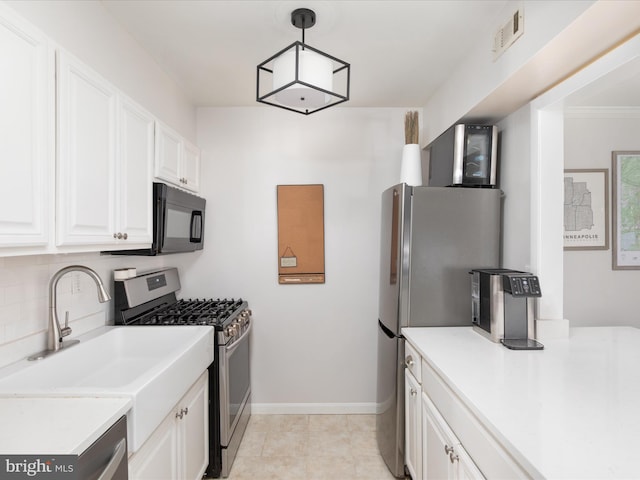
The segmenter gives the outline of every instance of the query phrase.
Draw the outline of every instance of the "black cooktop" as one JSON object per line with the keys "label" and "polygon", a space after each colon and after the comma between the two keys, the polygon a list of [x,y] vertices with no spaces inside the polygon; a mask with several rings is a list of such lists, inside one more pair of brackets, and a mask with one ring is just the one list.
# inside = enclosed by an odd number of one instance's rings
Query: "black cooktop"
{"label": "black cooktop", "polygon": [[182,299],[153,311],[146,314],[138,319],[135,323],[141,325],[203,325],[222,326],[237,315],[246,306],[246,302],[241,299],[204,299],[186,300]]}

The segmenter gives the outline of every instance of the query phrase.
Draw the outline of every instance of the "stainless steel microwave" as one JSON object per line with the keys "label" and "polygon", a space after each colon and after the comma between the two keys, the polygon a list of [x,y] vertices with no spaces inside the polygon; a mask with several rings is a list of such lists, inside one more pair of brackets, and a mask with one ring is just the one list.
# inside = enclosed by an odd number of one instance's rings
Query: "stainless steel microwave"
{"label": "stainless steel microwave", "polygon": [[204,227],[206,200],[202,198],[166,184],[155,182],[153,186],[153,242],[151,248],[147,249],[129,250],[105,252],[116,255],[145,255],[149,256],[176,253],[190,252],[202,249],[204,240]]}
{"label": "stainless steel microwave", "polygon": [[497,186],[497,127],[492,125],[457,124],[451,127],[428,145],[426,149],[429,155],[429,186],[437,186],[488,187],[492,188]]}

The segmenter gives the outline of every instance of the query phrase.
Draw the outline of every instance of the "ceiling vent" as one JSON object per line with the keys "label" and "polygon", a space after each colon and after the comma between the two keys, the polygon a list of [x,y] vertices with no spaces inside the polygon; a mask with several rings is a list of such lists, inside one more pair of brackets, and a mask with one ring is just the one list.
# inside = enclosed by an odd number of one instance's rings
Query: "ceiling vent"
{"label": "ceiling vent", "polygon": [[494,37],[493,54],[494,52],[493,60],[495,61],[523,34],[524,28],[524,20],[522,7],[512,14],[507,22],[500,28],[496,32]]}

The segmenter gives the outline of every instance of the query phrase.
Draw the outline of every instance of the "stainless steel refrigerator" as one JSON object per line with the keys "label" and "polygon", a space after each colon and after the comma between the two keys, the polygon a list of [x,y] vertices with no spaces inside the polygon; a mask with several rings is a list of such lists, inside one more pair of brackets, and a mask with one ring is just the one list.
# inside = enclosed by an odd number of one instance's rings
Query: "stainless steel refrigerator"
{"label": "stainless steel refrigerator", "polygon": [[501,191],[497,189],[441,187],[411,187],[401,183],[386,190],[382,195],[381,238],[378,337],[377,434],[379,450],[391,472],[397,477],[404,476],[404,341],[400,331],[405,327],[471,326],[471,268],[499,267],[501,216]]}

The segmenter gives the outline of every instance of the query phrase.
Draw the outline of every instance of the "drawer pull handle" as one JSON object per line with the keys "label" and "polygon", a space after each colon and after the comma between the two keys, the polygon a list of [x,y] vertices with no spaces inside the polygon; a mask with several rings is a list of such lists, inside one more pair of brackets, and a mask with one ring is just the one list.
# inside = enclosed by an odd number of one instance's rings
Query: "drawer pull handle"
{"label": "drawer pull handle", "polygon": [[451,447],[445,444],[444,448],[445,452],[445,455],[452,455],[453,451],[454,453],[454,449],[451,445]]}
{"label": "drawer pull handle", "polygon": [[406,358],[405,363],[406,367],[411,368],[414,364],[414,363],[413,359],[411,355],[408,355]]}
{"label": "drawer pull handle", "polygon": [[453,465],[454,462],[459,460],[459,456],[457,455],[453,456],[455,455],[452,453],[449,454],[450,461]]}
{"label": "drawer pull handle", "polygon": [[413,388],[411,388],[410,393],[413,397],[414,396],[417,394],[417,390]]}

